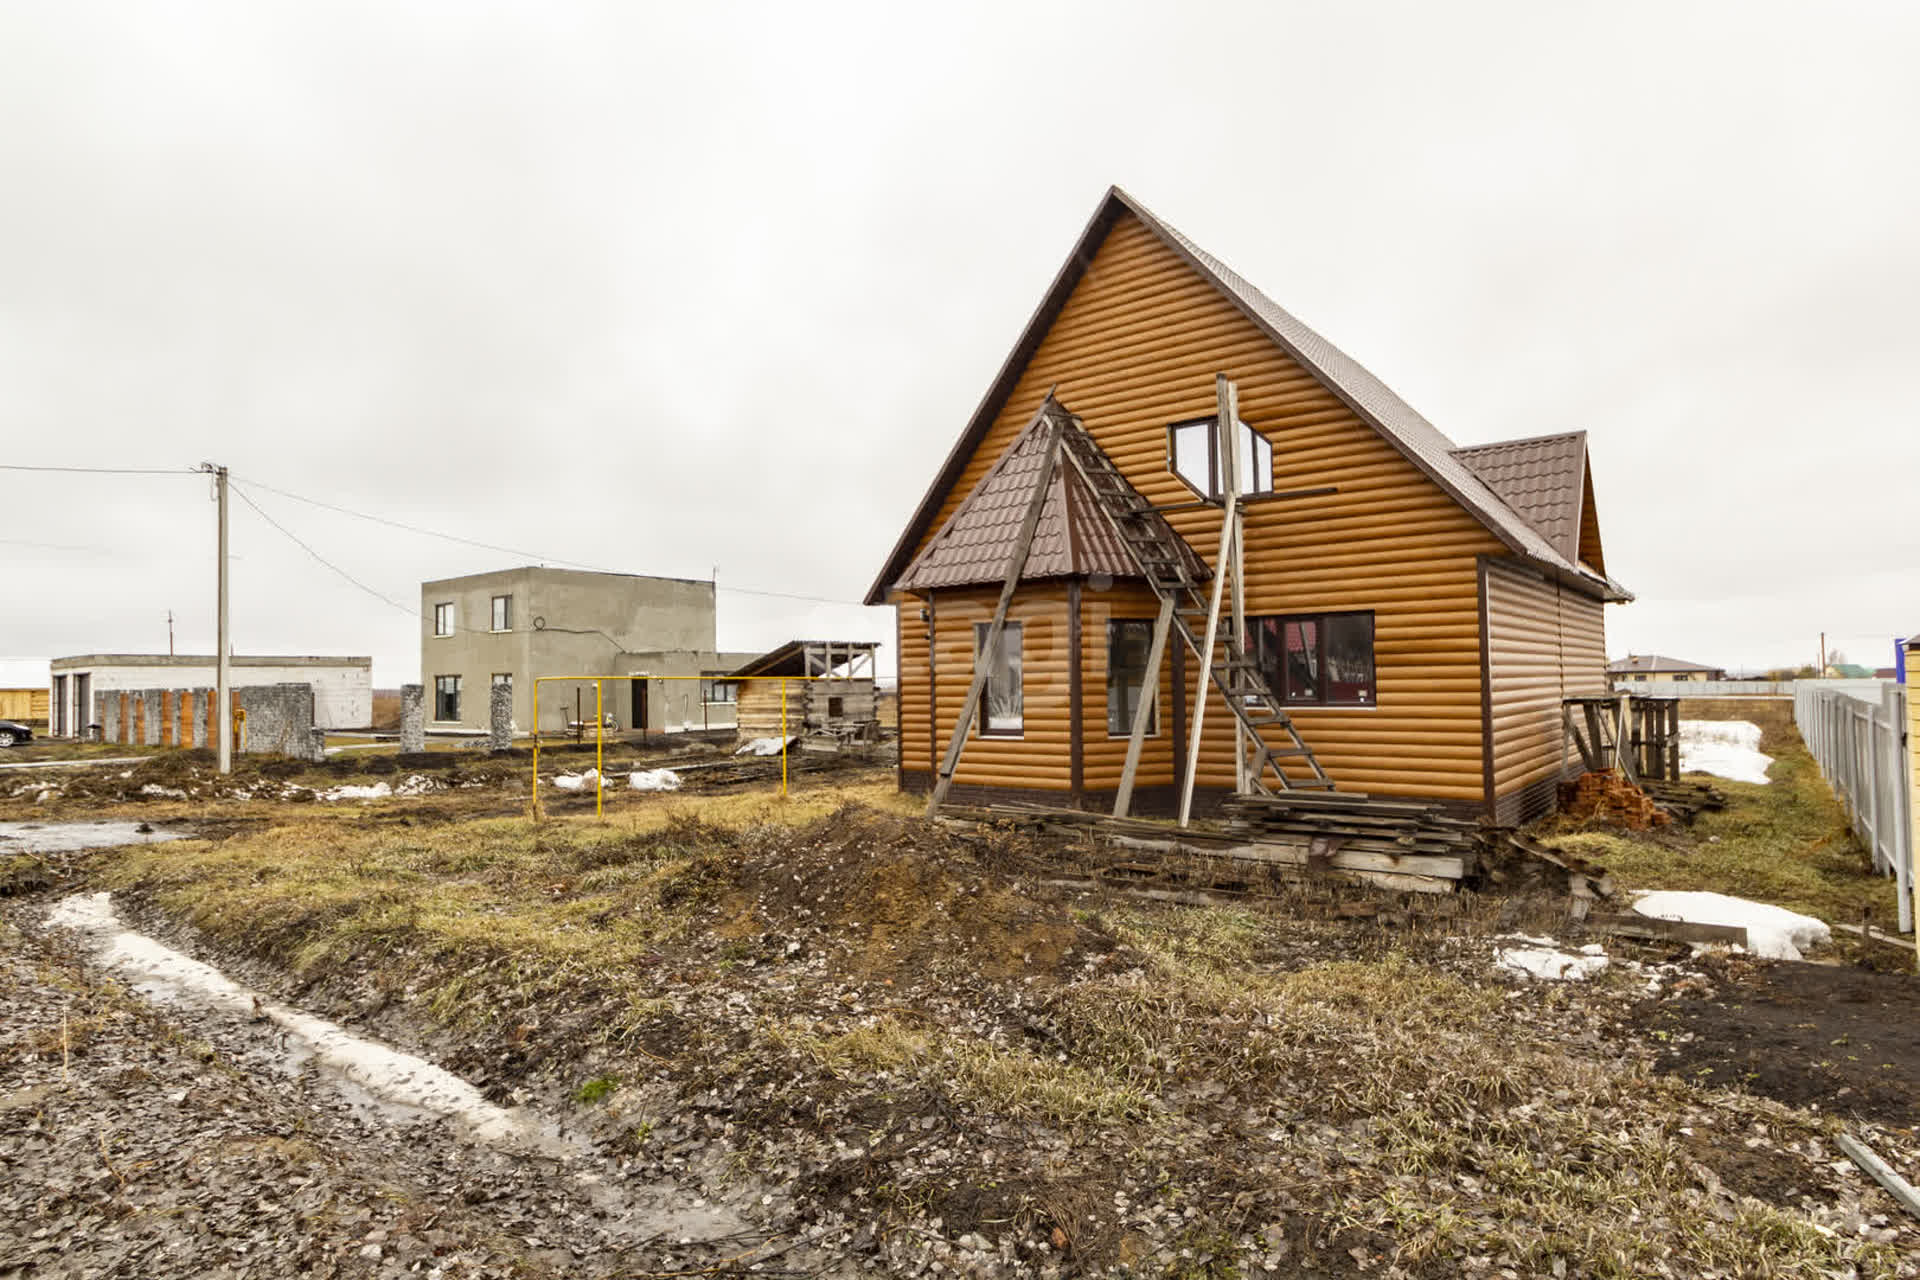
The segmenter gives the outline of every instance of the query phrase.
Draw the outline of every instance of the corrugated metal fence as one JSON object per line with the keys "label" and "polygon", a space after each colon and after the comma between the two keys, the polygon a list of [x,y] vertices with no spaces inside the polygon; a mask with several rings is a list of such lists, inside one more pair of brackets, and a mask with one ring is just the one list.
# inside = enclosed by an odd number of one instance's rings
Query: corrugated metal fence
{"label": "corrugated metal fence", "polygon": [[1867,700],[1859,681],[1799,681],[1794,688],[1794,719],[1806,745],[1848,813],[1853,830],[1872,855],[1875,870],[1899,879],[1899,927],[1903,932],[1912,929],[1912,835],[1906,729],[1906,689],[1892,682],[1880,682],[1878,702]]}

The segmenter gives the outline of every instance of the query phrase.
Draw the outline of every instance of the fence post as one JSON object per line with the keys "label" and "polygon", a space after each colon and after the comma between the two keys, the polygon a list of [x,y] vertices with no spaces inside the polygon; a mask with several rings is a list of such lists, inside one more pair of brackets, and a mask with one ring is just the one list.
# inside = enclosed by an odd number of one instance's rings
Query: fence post
{"label": "fence post", "polygon": [[1882,704],[1888,720],[1889,744],[1888,756],[1890,789],[1887,798],[1889,821],[1888,854],[1893,864],[1899,889],[1898,926],[1902,933],[1914,930],[1913,907],[1914,873],[1911,816],[1911,745],[1907,739],[1907,690],[1898,684],[1888,684],[1883,690]]}

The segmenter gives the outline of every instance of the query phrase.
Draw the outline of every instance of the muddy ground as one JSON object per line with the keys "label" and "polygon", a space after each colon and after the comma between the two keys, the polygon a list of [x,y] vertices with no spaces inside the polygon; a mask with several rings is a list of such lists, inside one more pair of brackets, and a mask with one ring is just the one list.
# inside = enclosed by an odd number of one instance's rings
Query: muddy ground
{"label": "muddy ground", "polygon": [[[295,1274],[292,1262],[230,1252],[252,1223],[236,1188],[311,1179],[310,1203],[265,1223],[293,1255],[350,1275],[442,1267],[442,1274],[713,1274],[728,1251],[793,1270],[998,1276],[1920,1275],[1920,1232],[1831,1143],[1838,1112],[1910,1177],[1920,1176],[1920,1145],[1902,1075],[1915,1047],[1879,1038],[1858,1075],[1823,1075],[1819,1015],[1744,1023],[1755,992],[1782,970],[1607,939],[1612,965],[1586,985],[1535,983],[1494,968],[1500,934],[1549,922],[1565,906],[1470,895],[1443,912],[1390,895],[1359,915],[1350,889],[1201,909],[1051,887],[1073,854],[1000,831],[948,831],[858,805],[811,816],[704,821],[687,801],[624,796],[608,823],[475,817],[511,805],[497,788],[446,788],[340,810],[258,801],[201,806],[211,839],[65,859],[5,907],[14,998],[38,1012],[0,1037],[0,1098],[65,1082],[80,1098],[32,1094],[32,1126],[0,1123],[0,1160],[69,1199],[20,1194],[12,1221],[48,1225],[78,1261],[30,1274],[100,1274],[130,1230],[158,1233],[139,1274]],[[433,1124],[402,1128],[278,1067],[262,1031],[130,1000],[41,922],[50,903],[79,888],[106,888],[139,927],[282,999],[435,1059],[501,1102],[526,1103],[582,1137],[607,1194],[580,1191],[576,1168],[459,1145]],[[617,1225],[699,1200],[737,1214],[749,1232],[691,1256]],[[230,1131],[280,1137],[320,1134],[297,1173],[217,1145]],[[122,798],[61,802],[56,812],[141,811],[170,828],[181,806]],[[156,1171],[152,1187],[104,1173],[90,1116],[113,1118],[108,1159]],[[78,1053],[48,1037],[60,1015],[103,1025]],[[1908,1017],[1912,980],[1893,978],[1874,1016]],[[37,1241],[0,1223],[0,1276]],[[142,1044],[187,1046],[139,1061]]]}
{"label": "muddy ground", "polygon": [[1663,1071],[1711,1084],[1739,1088],[1797,1106],[1911,1129],[1920,1123],[1920,983],[1910,974],[1879,973],[1848,965],[1756,961],[1735,956],[1710,956],[1699,962],[1705,981],[1684,990],[1673,999],[1643,1008],[1639,1021],[1661,1047],[1657,1061]]}

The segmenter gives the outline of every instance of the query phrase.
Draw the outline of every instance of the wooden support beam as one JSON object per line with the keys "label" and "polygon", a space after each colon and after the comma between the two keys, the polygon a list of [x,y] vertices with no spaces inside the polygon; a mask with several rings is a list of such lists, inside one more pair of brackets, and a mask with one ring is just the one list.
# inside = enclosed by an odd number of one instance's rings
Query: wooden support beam
{"label": "wooden support beam", "polygon": [[1135,708],[1123,772],[1116,794],[1113,815],[1122,818],[1129,815],[1136,774],[1145,738],[1157,700],[1160,672],[1174,615],[1175,599],[1171,593],[1163,596],[1153,633],[1139,701]]}
{"label": "wooden support beam", "polygon": [[1056,410],[1049,422],[1047,443],[1033,492],[1009,558],[1007,574],[986,638],[976,659],[976,670],[929,797],[927,816],[934,816],[945,799],[972,726],[987,679],[997,663],[1007,615],[1029,555],[1041,513],[1059,461],[1064,412]]}

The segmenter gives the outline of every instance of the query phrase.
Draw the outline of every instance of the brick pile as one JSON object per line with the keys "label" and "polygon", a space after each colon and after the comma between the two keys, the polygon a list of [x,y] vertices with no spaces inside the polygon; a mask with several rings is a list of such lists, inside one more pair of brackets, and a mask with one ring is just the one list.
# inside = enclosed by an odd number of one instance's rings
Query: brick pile
{"label": "brick pile", "polygon": [[1566,817],[1575,821],[1597,821],[1634,830],[1642,830],[1667,825],[1672,819],[1647,794],[1617,770],[1608,769],[1587,773],[1573,783],[1561,786],[1561,810]]}

